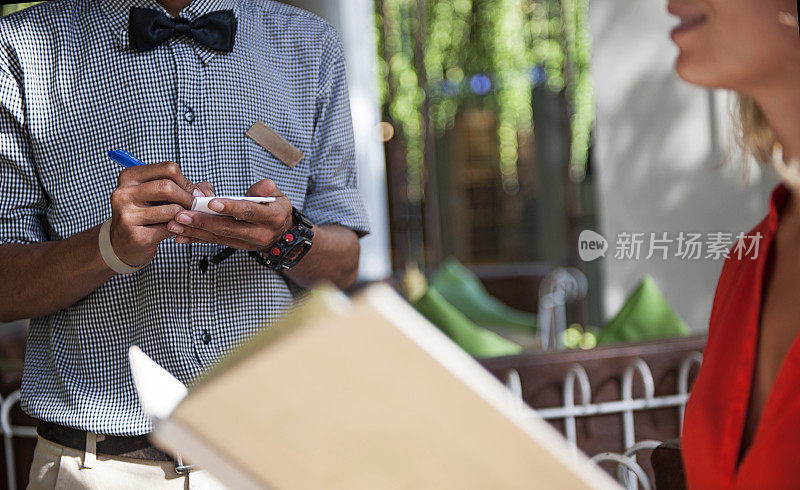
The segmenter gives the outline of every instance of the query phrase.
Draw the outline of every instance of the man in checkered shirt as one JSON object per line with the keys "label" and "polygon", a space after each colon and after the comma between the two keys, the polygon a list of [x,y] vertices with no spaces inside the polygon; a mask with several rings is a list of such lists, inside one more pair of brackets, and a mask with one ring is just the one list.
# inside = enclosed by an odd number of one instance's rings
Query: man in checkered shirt
{"label": "man in checkered shirt", "polygon": [[[277,2],[259,0],[52,0],[0,20],[0,321],[31,319],[22,390],[22,408],[42,422],[31,478],[32,488],[181,488],[203,484],[206,474],[177,467],[171,457],[150,446],[143,436],[152,429],[138,402],[127,360],[128,347],[136,345],[188,386],[239,344],[271,324],[288,311],[306,286],[326,280],[345,288],[353,283],[358,272],[359,238],[369,232],[366,214],[358,189],[343,51],[332,27],[312,14]],[[302,217],[292,212],[293,207],[315,224],[312,249],[295,267],[280,273],[265,265],[264,256]],[[244,134],[259,120],[305,154],[297,165],[286,163]],[[272,205],[218,200],[221,212],[238,220],[189,211],[195,196],[276,196]],[[122,169],[108,158],[108,151],[123,148],[150,165]]]}

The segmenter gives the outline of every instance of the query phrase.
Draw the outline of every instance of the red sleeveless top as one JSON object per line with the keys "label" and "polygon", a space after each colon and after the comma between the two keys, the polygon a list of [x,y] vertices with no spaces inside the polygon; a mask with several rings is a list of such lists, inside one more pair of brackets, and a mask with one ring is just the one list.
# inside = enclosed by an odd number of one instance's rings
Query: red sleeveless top
{"label": "red sleeveless top", "polygon": [[[742,438],[748,413],[755,365],[763,288],[769,255],[781,213],[789,197],[789,192],[783,185],[773,192],[770,213],[748,236],[762,235],[757,256],[739,258],[734,254],[726,261],[719,282],[710,320],[709,337],[702,366],[694,385],[686,411],[682,440],[682,450],[689,490],[740,489],[769,489],[800,488],[800,340],[795,340],[778,374],[768,398],[751,445],[739,463]],[[800,321],[800,297],[798,303],[798,321]]]}

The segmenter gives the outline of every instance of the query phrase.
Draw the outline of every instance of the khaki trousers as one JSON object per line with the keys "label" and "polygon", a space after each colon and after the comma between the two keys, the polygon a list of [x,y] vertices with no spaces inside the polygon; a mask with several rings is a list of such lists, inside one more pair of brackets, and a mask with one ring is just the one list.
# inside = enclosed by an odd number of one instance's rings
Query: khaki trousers
{"label": "khaki trousers", "polygon": [[204,471],[195,471],[185,475],[179,475],[174,471],[174,463],[110,457],[98,454],[96,458],[89,453],[90,468],[86,468],[87,452],[68,448],[51,442],[40,437],[37,442],[30,474],[29,490],[187,490],[228,490]]}

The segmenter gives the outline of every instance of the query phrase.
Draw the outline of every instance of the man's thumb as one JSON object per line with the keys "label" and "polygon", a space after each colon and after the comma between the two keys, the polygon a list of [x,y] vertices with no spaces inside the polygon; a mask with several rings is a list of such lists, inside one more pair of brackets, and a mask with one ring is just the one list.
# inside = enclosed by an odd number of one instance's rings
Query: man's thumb
{"label": "man's thumb", "polygon": [[276,184],[272,180],[268,179],[264,179],[256,183],[248,190],[247,195],[249,197],[266,197],[273,196],[278,194],[278,189]]}

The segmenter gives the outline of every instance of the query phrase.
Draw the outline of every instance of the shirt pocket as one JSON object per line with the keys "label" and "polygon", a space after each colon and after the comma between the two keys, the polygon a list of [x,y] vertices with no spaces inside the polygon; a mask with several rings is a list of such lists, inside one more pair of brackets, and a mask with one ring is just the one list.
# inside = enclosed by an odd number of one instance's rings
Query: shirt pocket
{"label": "shirt pocket", "polygon": [[[251,180],[253,184],[267,178],[273,180],[277,185],[279,190],[287,196],[295,207],[301,209],[305,201],[310,175],[308,151],[289,138],[285,138],[291,143],[302,150],[306,156],[295,167],[291,168],[254,141],[247,137],[245,154],[248,160],[248,166]],[[276,129],[278,133],[285,137],[280,131]]]}

